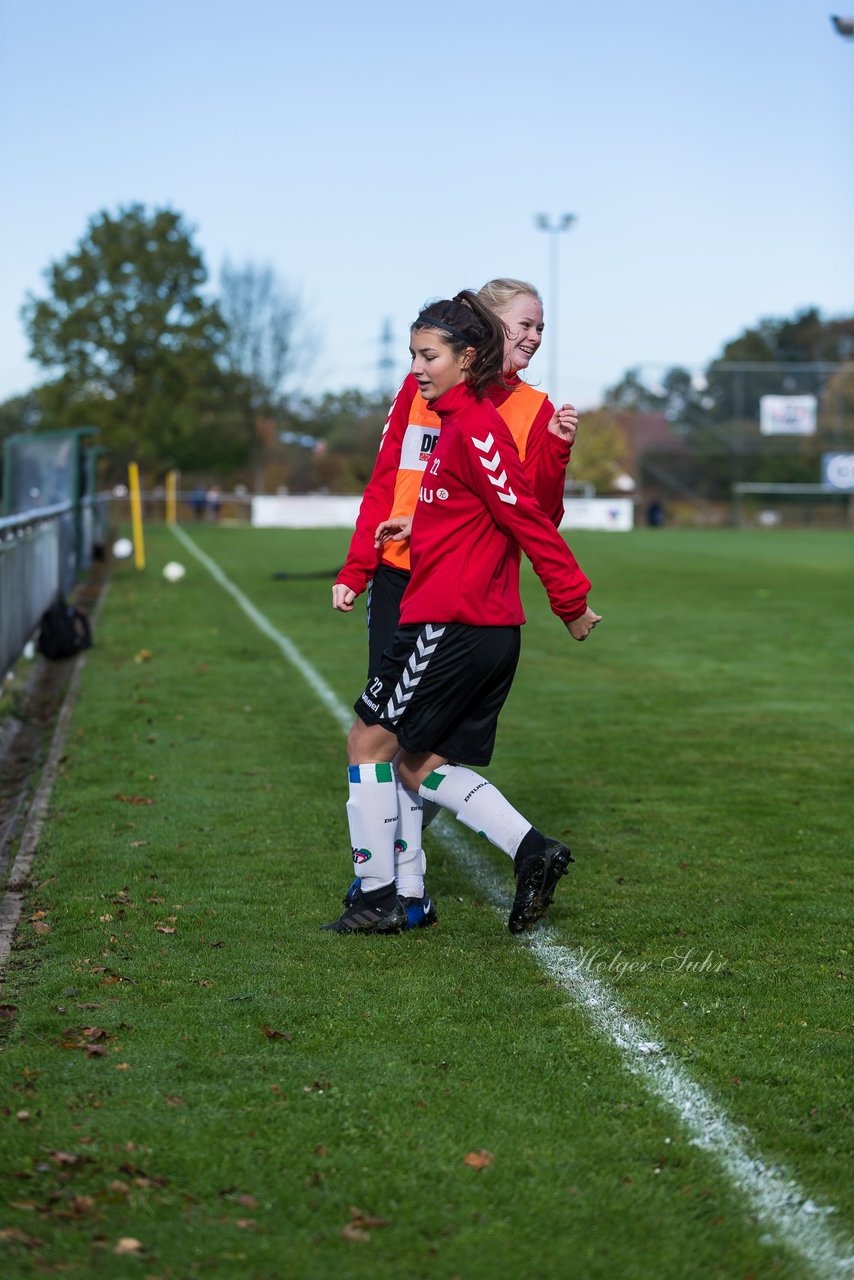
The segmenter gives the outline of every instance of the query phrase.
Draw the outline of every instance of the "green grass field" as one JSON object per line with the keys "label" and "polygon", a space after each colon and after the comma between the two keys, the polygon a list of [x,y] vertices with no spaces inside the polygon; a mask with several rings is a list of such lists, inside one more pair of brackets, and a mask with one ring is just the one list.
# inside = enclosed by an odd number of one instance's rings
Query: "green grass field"
{"label": "green grass field", "polygon": [[[571,641],[528,572],[522,661],[488,775],[540,828],[569,838],[577,857],[542,930],[514,941],[496,904],[511,889],[510,861],[443,817],[426,836],[439,927],[391,938],[344,938],[322,932],[350,878],[343,729],[304,679],[166,528],[149,530],[149,571],[115,565],[34,869],[35,881],[0,1001],[0,1274],[86,1276],[514,1280],[763,1280],[845,1275],[851,1228],[846,856],[851,844],[853,537],[845,533],[644,532],[570,537],[605,620],[584,646]],[[328,605],[331,579],[273,580],[273,572],[334,569],[343,557],[347,534],[202,528],[187,531],[273,626],[293,642],[346,709],[361,690],[365,661],[364,612],[336,616]],[[597,991],[631,1027],[653,1038],[641,1048],[593,1004]],[[686,1080],[709,1102],[709,1113],[679,1114]],[[169,586],[159,570],[171,558],[188,566],[185,580]]]}

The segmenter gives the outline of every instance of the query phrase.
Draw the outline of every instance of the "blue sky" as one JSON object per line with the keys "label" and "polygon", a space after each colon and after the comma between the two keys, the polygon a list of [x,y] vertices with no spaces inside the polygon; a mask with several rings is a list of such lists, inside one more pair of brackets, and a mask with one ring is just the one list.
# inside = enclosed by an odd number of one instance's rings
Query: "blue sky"
{"label": "blue sky", "polygon": [[[223,261],[269,263],[300,295],[323,344],[314,365],[296,370],[294,386],[306,391],[377,385],[381,323],[391,318],[400,373],[405,370],[409,323],[424,301],[504,273],[532,279],[546,295],[546,342],[530,372],[550,393],[588,407],[628,366],[657,362],[701,366],[746,325],[814,303],[831,316],[854,310],[852,118],[854,114],[854,43],[836,36],[828,19],[833,2],[854,13],[854,0],[724,0],[715,3],[541,0],[534,6],[504,0],[433,3],[241,0],[151,0],[132,6],[103,0],[0,0],[0,154],[5,192],[0,211],[0,399],[37,382],[18,315],[25,293],[43,291],[43,268],[73,248],[93,213],[135,201],[178,208],[192,225],[214,282]],[[536,212],[577,214],[577,224],[560,238],[558,386],[549,386],[551,297],[547,236],[533,226]]]}

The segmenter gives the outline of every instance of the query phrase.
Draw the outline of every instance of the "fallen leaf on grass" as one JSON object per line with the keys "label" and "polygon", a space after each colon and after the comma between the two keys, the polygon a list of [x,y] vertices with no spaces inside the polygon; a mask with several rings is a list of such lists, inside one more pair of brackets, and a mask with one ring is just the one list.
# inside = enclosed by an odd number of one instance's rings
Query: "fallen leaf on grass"
{"label": "fallen leaf on grass", "polygon": [[491,1165],[494,1160],[494,1154],[485,1149],[481,1149],[475,1152],[470,1152],[463,1157],[463,1163],[472,1168],[480,1170]]}
{"label": "fallen leaf on grass", "polygon": [[50,1152],[50,1159],[55,1163],[59,1165],[73,1165],[79,1163],[80,1157],[77,1155],[59,1150]]}
{"label": "fallen leaf on grass", "polygon": [[130,1069],[130,1064],[126,1062],[115,1064],[115,1070],[124,1071]]}
{"label": "fallen leaf on grass", "polygon": [[114,1254],[121,1255],[127,1255],[138,1254],[143,1250],[144,1246],[141,1241],[132,1237],[121,1237],[117,1242],[113,1250]]}
{"label": "fallen leaf on grass", "polygon": [[365,1243],[370,1241],[370,1236],[368,1232],[355,1227],[352,1223],[348,1223],[341,1229],[340,1234],[341,1238],[351,1242]]}
{"label": "fallen leaf on grass", "polygon": [[134,795],[127,795],[123,793],[116,793],[114,798],[119,801],[125,803],[142,806],[149,806],[154,804],[155,800],[151,798]]}
{"label": "fallen leaf on grass", "polygon": [[172,1105],[185,1105],[184,1099],[178,1095],[173,1095],[163,1095],[166,1102]]}
{"label": "fallen leaf on grass", "polygon": [[361,1229],[367,1230],[380,1229],[390,1225],[389,1221],[380,1217],[366,1213],[354,1206],[350,1206],[351,1220],[351,1226]]}
{"label": "fallen leaf on grass", "polygon": [[155,925],[156,931],[166,934],[174,934],[177,929],[173,926],[164,925],[159,923]]}
{"label": "fallen leaf on grass", "polygon": [[68,1204],[68,1208],[72,1216],[77,1217],[81,1217],[94,1211],[95,1207],[95,1201],[93,1197],[86,1195],[76,1195],[69,1200]]}
{"label": "fallen leaf on grass", "polygon": [[262,1031],[265,1037],[269,1039],[283,1039],[287,1041],[292,1041],[293,1034],[280,1031],[274,1029],[265,1023],[262,1027]]}
{"label": "fallen leaf on grass", "polygon": [[84,1046],[88,1058],[92,1058],[104,1056],[106,1053],[106,1049],[104,1046],[96,1044],[88,1044]]}
{"label": "fallen leaf on grass", "polygon": [[242,1194],[234,1198],[236,1202],[245,1208],[254,1210],[259,1207],[259,1202],[252,1194]]}
{"label": "fallen leaf on grass", "polygon": [[27,1235],[26,1233],[15,1227],[0,1229],[0,1240],[7,1242],[11,1242],[23,1244],[26,1248],[37,1248],[44,1244],[42,1240],[36,1237]]}
{"label": "fallen leaf on grass", "polygon": [[43,921],[36,921],[33,925],[34,931],[38,934],[47,934],[50,930],[51,926]]}
{"label": "fallen leaf on grass", "polygon": [[235,1225],[239,1228],[243,1229],[256,1230],[258,1229],[258,1223],[253,1219],[244,1218],[235,1220]]}
{"label": "fallen leaf on grass", "polygon": [[147,845],[148,841],[142,840],[135,841],[131,841],[129,847],[136,848],[143,847]]}
{"label": "fallen leaf on grass", "polygon": [[30,1113],[25,1110],[21,1110],[16,1113],[16,1117],[18,1121],[25,1122],[30,1119]]}
{"label": "fallen leaf on grass", "polygon": [[17,1006],[10,1004],[0,1005],[0,1017],[11,1018],[14,1016],[17,1011]]}
{"label": "fallen leaf on grass", "polygon": [[40,910],[41,911],[37,911],[29,918],[30,922],[34,922],[46,918],[48,913]]}

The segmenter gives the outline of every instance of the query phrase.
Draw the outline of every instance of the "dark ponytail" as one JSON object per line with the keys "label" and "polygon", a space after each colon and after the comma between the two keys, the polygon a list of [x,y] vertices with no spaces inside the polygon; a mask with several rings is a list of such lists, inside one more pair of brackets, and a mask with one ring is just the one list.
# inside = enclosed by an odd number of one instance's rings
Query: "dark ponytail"
{"label": "dark ponytail", "polygon": [[412,331],[436,329],[458,357],[468,347],[474,348],[475,354],[466,372],[466,382],[479,400],[483,397],[488,386],[496,382],[503,386],[504,347],[506,332],[502,322],[494,312],[487,307],[472,290],[461,290],[452,300],[439,300],[426,305],[420,312],[412,327]]}

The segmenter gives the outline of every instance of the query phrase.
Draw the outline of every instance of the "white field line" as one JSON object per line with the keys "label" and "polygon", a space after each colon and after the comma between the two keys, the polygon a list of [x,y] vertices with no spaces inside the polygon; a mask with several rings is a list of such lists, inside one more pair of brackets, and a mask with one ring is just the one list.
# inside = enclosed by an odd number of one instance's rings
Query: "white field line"
{"label": "white field line", "polygon": [[283,655],[300,673],[345,733],[353,722],[354,714],[346,709],[315,669],[302,655],[295,645],[286,636],[279,632],[239,589],[232,583],[215,562],[201,550],[179,525],[174,524],[169,526],[173,533],[189,552],[203,565],[219,584],[235,601],[259,630],[277,646]]}
{"label": "white field line", "polygon": [[[826,1218],[836,1211],[830,1206],[818,1206],[779,1165],[771,1167],[760,1157],[749,1131],[732,1123],[708,1095],[667,1052],[644,1022],[625,1013],[607,984],[583,970],[585,954],[557,943],[551,930],[544,928],[521,939],[543,969],[586,1014],[596,1031],[619,1050],[628,1071],[641,1079],[654,1097],[674,1113],[694,1145],[714,1156],[731,1182],[744,1197],[768,1239],[798,1253],[816,1278],[835,1280],[854,1273],[854,1245],[836,1238]],[[268,636],[301,673],[344,731],[354,718],[318,672],[178,526],[171,526],[174,535],[230,595],[264,635]],[[449,847],[480,893],[503,918],[511,902],[480,857],[439,823],[433,831]]]}

